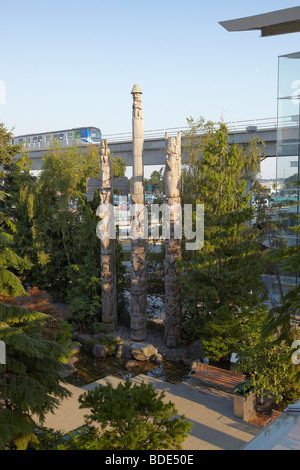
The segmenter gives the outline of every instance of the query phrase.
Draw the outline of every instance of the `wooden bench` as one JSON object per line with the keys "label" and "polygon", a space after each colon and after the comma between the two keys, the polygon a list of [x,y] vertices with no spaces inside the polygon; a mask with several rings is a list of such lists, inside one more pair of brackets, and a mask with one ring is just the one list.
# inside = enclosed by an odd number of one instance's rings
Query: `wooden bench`
{"label": "wooden bench", "polygon": [[266,427],[277,418],[282,414],[282,412],[272,409],[271,414],[269,419],[265,422],[263,427],[265,428]]}
{"label": "wooden bench", "polygon": [[245,382],[245,375],[216,367],[208,365],[198,362],[196,369],[192,370],[189,375],[190,378],[194,378],[205,383],[216,386],[217,387],[224,388],[234,391],[235,386]]}

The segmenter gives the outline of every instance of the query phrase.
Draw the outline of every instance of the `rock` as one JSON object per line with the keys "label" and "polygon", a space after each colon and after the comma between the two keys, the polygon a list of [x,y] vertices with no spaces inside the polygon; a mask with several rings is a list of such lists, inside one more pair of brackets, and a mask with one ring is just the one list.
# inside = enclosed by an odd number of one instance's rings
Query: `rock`
{"label": "rock", "polygon": [[150,361],[155,363],[157,364],[161,364],[163,360],[163,356],[159,353],[155,354],[150,357]]}
{"label": "rock", "polygon": [[66,365],[74,365],[78,360],[79,359],[75,356],[70,356],[66,358]]}
{"label": "rock", "polygon": [[93,339],[90,335],[86,334],[79,334],[77,338],[77,340],[81,343],[85,345],[88,345],[91,341],[92,343]]}
{"label": "rock", "polygon": [[74,331],[73,333],[72,331],[72,340],[75,341],[78,339],[79,332],[78,331]]}
{"label": "rock", "polygon": [[152,356],[158,353],[158,350],[152,344],[146,343],[131,343],[131,353],[134,358],[135,359],[139,361],[146,361]]}
{"label": "rock", "polygon": [[176,363],[181,363],[183,358],[183,356],[182,352],[176,349],[171,349],[167,351],[166,352],[163,357],[164,357],[165,360],[168,361]]}
{"label": "rock", "polygon": [[186,358],[195,359],[193,360],[198,359],[203,357],[203,349],[200,340],[197,340],[193,342],[191,346],[188,350],[185,356]]}
{"label": "rock", "polygon": [[103,333],[95,333],[94,335],[93,333],[93,338],[96,339],[100,339],[104,336]]}
{"label": "rock", "polygon": [[196,369],[197,365],[197,361],[186,357],[185,356],[182,360],[182,363],[186,366],[191,370],[192,370]]}
{"label": "rock", "polygon": [[76,369],[74,365],[72,364],[67,363],[65,364],[64,365],[64,370],[60,372],[61,377],[65,378],[76,372]]}
{"label": "rock", "polygon": [[80,351],[82,347],[81,343],[79,342],[75,342],[77,343],[72,343],[70,346],[70,350],[71,354],[78,354]]}
{"label": "rock", "polygon": [[131,357],[131,348],[128,344],[124,343],[120,343],[116,353],[116,358],[123,358],[130,359]]}
{"label": "rock", "polygon": [[128,360],[126,363],[125,368],[128,369],[136,368],[138,366],[138,362],[135,360]]}
{"label": "rock", "polygon": [[95,357],[102,358],[106,358],[109,353],[109,351],[107,347],[101,344],[97,344],[93,347],[92,353]]}
{"label": "rock", "polygon": [[74,356],[69,356],[67,359],[67,364],[69,365],[73,365],[79,360],[78,357]]}

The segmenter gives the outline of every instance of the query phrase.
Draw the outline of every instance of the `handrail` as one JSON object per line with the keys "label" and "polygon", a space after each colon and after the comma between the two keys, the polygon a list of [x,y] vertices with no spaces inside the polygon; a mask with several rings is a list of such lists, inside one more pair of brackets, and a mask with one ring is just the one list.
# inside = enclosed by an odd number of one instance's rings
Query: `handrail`
{"label": "handrail", "polygon": [[[224,122],[227,128],[229,133],[244,131],[263,130],[277,129],[278,125],[285,127],[297,126],[299,121],[299,116],[286,116],[279,119],[276,118],[278,117],[247,120]],[[190,129],[188,126],[179,127],[149,130],[144,131],[144,140],[150,140],[155,138],[159,139],[164,137],[166,132],[167,132],[170,137],[176,135],[178,131],[186,132]],[[132,141],[132,132],[123,132],[125,133],[108,134],[102,136],[110,142],[128,142]],[[250,128],[254,127],[254,129]]]}
{"label": "handrail", "polygon": [[[272,129],[277,128],[277,117],[273,118],[266,118],[249,120],[237,121],[233,121],[224,123],[226,126],[229,132],[242,131],[246,131],[248,127],[255,126],[257,130],[268,129]],[[149,140],[155,138],[163,138],[166,132],[171,136],[176,135],[178,131],[186,132],[190,129],[187,125],[183,127],[179,127],[159,129],[148,130],[144,131],[144,140]],[[126,142],[132,141],[132,132],[126,132],[122,133],[118,133],[103,135],[103,138],[107,139],[109,143],[110,142]],[[290,118],[288,115],[287,122],[289,122]],[[294,120],[291,124],[295,125]]]}
{"label": "handrail", "polygon": [[[299,116],[287,116],[278,118],[266,118],[247,120],[224,122],[227,128],[229,133],[239,132],[243,131],[248,132],[259,130],[273,130],[278,128],[276,127],[287,127],[298,126],[299,122]],[[175,136],[179,131],[184,133],[190,130],[190,127],[185,126],[183,127],[178,127],[148,130],[144,131],[144,140],[161,139],[165,137],[165,133],[167,132],[169,136]],[[132,142],[132,132],[122,132],[124,133],[107,134],[102,136],[110,143],[119,142]],[[44,150],[52,146],[50,142],[42,142],[40,143],[36,143],[24,144],[24,150]],[[70,144],[66,139],[60,142],[62,147],[67,147],[75,144],[80,146],[80,142],[72,140]]]}

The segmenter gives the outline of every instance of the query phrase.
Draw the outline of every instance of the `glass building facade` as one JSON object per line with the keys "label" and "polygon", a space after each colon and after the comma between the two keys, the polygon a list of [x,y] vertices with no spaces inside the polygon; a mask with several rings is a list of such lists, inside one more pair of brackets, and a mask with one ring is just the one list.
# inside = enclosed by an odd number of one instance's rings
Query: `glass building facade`
{"label": "glass building facade", "polygon": [[[280,204],[280,216],[278,215],[283,229],[280,234],[287,245],[291,246],[299,243],[299,235],[291,229],[299,224],[298,218],[299,214],[299,189],[300,147],[299,123],[300,109],[300,52],[290,54],[285,55],[278,57],[278,112],[276,174],[277,178],[277,187],[276,202]],[[286,283],[286,287],[293,287],[298,284],[298,273],[291,273],[285,277]]]}

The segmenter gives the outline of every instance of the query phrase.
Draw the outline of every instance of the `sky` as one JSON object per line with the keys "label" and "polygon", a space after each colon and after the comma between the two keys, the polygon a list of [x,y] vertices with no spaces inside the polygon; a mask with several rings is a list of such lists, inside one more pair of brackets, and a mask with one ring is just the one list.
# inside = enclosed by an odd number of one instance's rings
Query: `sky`
{"label": "sky", "polygon": [[142,90],[144,130],[161,129],[187,126],[187,118],[192,117],[215,121],[222,119],[226,122],[276,117],[277,112],[277,78],[278,56],[300,50],[300,33],[262,38],[259,31],[229,33],[218,22],[298,6],[297,1],[281,0],[253,0],[249,2],[214,0],[150,0],[88,0],[84,2],[76,0],[0,0],[0,121],[16,135],[52,131],[83,126],[98,126],[104,135],[131,131],[132,90],[133,84],[139,84]]}

